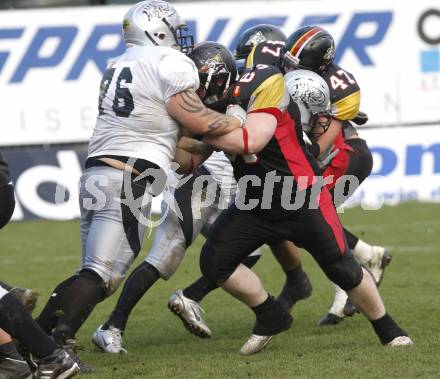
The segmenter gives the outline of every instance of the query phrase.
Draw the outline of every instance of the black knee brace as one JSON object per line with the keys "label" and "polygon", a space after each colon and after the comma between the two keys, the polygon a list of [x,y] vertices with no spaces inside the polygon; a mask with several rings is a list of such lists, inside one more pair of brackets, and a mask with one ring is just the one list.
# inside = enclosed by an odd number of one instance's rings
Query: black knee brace
{"label": "black knee brace", "polygon": [[344,290],[349,290],[354,288],[359,285],[363,277],[363,273],[362,268],[358,262],[354,258],[348,251],[345,255],[341,256],[341,258],[330,262],[326,262],[323,266],[323,269],[328,278]]}

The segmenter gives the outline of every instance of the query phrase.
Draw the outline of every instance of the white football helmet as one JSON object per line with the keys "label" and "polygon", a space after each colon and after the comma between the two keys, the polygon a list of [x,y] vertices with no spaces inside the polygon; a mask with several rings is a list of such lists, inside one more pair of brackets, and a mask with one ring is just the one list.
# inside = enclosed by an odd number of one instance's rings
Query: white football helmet
{"label": "white football helmet", "polygon": [[331,110],[330,95],[328,86],[324,79],[313,71],[300,69],[296,69],[285,74],[285,83],[291,97],[298,105],[301,115],[301,122],[304,131],[312,134],[316,137],[324,133],[330,125],[331,121]]}
{"label": "white football helmet", "polygon": [[146,0],[133,5],[128,11],[124,17],[123,22],[123,33],[126,44],[143,45],[168,46],[179,50],[187,54],[193,46],[193,36],[189,35],[185,35],[182,33],[188,29],[186,24],[181,19],[175,8],[165,1],[159,0]]}

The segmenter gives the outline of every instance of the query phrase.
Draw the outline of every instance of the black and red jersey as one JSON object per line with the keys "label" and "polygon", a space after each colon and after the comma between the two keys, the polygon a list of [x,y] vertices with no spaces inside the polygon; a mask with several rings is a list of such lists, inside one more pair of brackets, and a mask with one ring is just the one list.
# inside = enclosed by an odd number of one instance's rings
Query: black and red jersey
{"label": "black and red jersey", "polygon": [[275,182],[273,191],[272,208],[276,208],[280,206],[283,187],[286,177],[290,177],[292,191],[296,191],[296,188],[305,189],[313,183],[319,171],[312,156],[306,150],[302,135],[299,110],[296,104],[291,101],[284,83],[283,75],[277,67],[260,65],[245,73],[239,80],[232,91],[232,103],[241,105],[249,113],[247,114],[261,112],[272,114],[277,120],[277,128],[269,143],[257,154],[250,156],[237,156],[231,161],[234,168],[234,175],[237,181],[247,175],[253,175],[259,178],[260,184],[247,185],[247,199],[262,199],[264,192],[264,186],[268,174],[277,176],[281,179]]}

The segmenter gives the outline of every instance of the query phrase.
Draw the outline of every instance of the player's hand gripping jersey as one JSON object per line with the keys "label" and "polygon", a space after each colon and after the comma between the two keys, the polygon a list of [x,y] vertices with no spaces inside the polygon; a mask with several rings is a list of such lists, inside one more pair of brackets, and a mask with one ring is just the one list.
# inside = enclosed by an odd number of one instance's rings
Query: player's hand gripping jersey
{"label": "player's hand gripping jersey", "polygon": [[233,159],[234,175],[237,181],[245,175],[255,175],[261,180],[260,184],[247,187],[246,198],[255,199],[262,199],[267,174],[272,172],[282,179],[274,184],[272,203],[272,210],[279,209],[281,202],[281,195],[286,177],[292,177],[292,192],[295,192],[299,179],[300,181],[299,189],[304,189],[314,183],[317,168],[312,157],[306,152],[305,145],[302,139],[302,132],[299,120],[299,111],[295,103],[291,102],[285,85],[283,76],[279,69],[273,66],[258,65],[246,73],[240,78],[233,91],[232,103],[238,104],[249,113],[265,112],[273,115],[277,120],[277,126],[273,136],[265,147],[251,159],[247,156],[237,156]]}
{"label": "player's hand gripping jersey", "polygon": [[132,46],[123,54],[110,62],[104,75],[101,84],[99,102],[99,113],[94,131],[89,147],[89,157],[108,155],[125,156],[142,159],[154,163],[166,171],[170,163],[174,159],[176,146],[179,135],[179,125],[167,112],[165,105],[173,95],[186,90],[196,90],[199,86],[199,80],[197,70],[193,62],[182,53],[169,47],[159,46]]}

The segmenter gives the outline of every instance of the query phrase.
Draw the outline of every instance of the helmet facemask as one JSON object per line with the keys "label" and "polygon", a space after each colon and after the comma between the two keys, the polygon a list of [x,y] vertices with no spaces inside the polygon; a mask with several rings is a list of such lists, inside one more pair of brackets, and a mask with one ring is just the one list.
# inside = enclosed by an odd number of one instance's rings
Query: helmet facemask
{"label": "helmet facemask", "polygon": [[218,65],[217,67],[209,68],[208,72],[204,73],[200,72],[199,74],[200,82],[200,86],[197,92],[201,99],[204,104],[209,107],[213,105],[224,97],[231,83],[231,72],[228,72],[223,65]]}
{"label": "helmet facemask", "polygon": [[324,112],[319,112],[311,115],[310,120],[309,118],[310,133],[313,139],[317,139],[318,138],[327,131],[331,124],[332,120],[332,116],[330,111],[322,111]]}

